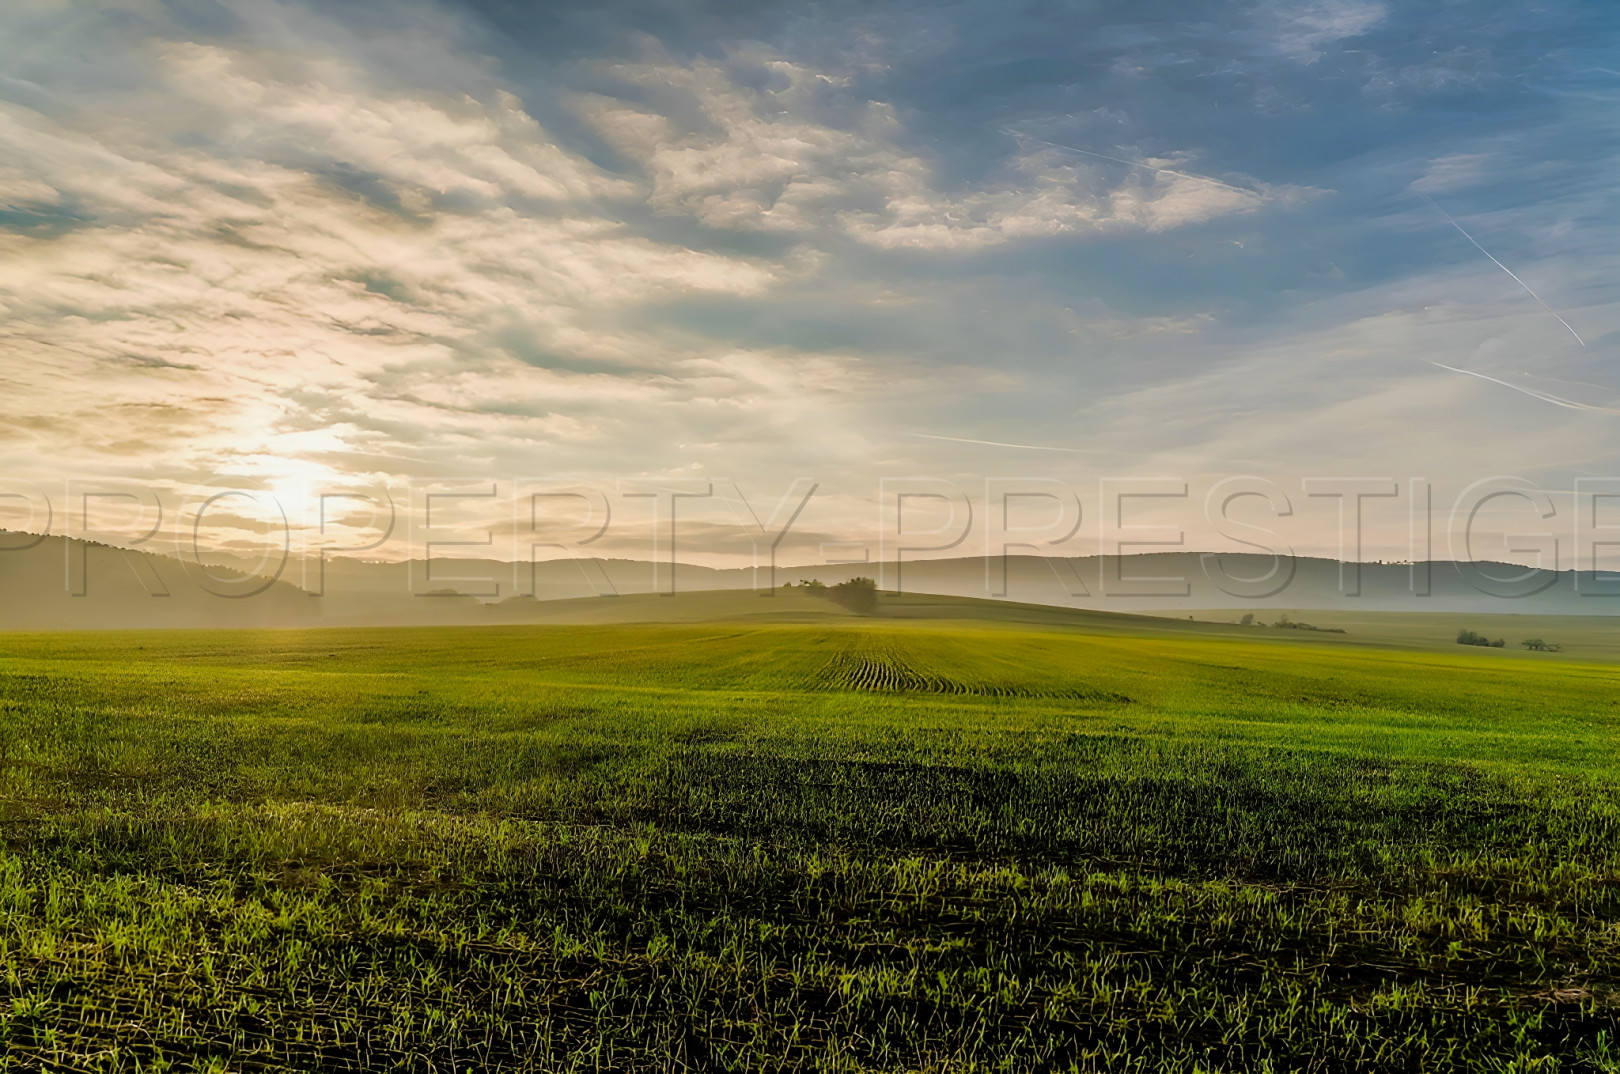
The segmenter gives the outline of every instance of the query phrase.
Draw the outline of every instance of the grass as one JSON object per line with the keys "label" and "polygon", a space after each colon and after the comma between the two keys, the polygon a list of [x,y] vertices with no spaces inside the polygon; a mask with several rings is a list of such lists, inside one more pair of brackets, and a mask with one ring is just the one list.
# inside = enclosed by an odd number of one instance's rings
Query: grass
{"label": "grass", "polygon": [[642,1070],[1015,1071],[1038,1070],[1620,1070],[1620,758],[1620,665],[1169,633],[1110,634],[1099,627],[805,615],[805,622],[764,622],[734,597],[735,621],[682,624],[0,637],[0,1056],[16,1070]]}
{"label": "grass", "polygon": [[[1208,628],[1220,623],[1235,628],[1244,613],[1255,614],[1262,624],[1241,628],[1257,638],[1282,636],[1286,631],[1268,625],[1285,615],[1346,630],[1346,635],[1312,640],[1397,649],[1450,650],[1461,630],[1475,631],[1506,643],[1498,654],[1515,653],[1529,660],[1568,659],[1585,662],[1613,662],[1620,657],[1620,615],[1481,614],[1464,612],[1405,612],[1337,610],[1308,609],[1280,611],[1269,609],[1202,610],[1194,613]],[[1526,653],[1520,643],[1534,637],[1563,646],[1561,653]],[[1186,612],[1176,617],[1185,623]]]}

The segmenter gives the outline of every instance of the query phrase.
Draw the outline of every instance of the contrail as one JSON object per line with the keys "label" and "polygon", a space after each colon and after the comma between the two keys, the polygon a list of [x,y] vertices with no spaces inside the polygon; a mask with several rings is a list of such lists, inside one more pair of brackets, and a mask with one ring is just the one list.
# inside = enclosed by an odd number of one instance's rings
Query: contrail
{"label": "contrail", "polygon": [[1482,246],[1455,220],[1422,191],[1418,191],[1419,196],[1438,212],[1477,249],[1512,278],[1547,312],[1562,324],[1584,349],[1586,346],[1584,341],[1570,324],[1537,295],[1527,284]]}
{"label": "contrail", "polygon": [[1576,410],[1610,414],[1620,414],[1620,409],[1595,406],[1577,402],[1558,396],[1528,388],[1478,372],[1459,368],[1431,361],[1430,364],[1445,370],[1482,379],[1505,387],[1553,405]]}
{"label": "contrail", "polygon": [[1211,184],[1242,193],[1256,195],[1258,192],[1208,177],[1150,165],[1137,161],[1112,156],[1049,141],[1025,133],[1003,128],[1003,133],[1022,139],[1026,139],[1055,148],[1115,162],[1159,173],[1169,174]]}
{"label": "contrail", "polygon": [[1020,444],[920,433],[912,433],[913,436],[935,440],[1019,449],[1073,453],[1098,453],[1093,450],[1064,447]]}

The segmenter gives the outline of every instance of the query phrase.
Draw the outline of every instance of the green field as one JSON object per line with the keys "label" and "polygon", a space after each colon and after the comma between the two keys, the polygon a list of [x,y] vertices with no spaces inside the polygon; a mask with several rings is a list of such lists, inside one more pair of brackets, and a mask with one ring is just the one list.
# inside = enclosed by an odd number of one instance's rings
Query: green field
{"label": "green field", "polygon": [[812,597],[727,594],[640,602],[669,622],[424,629],[0,636],[0,1068],[8,1070],[1105,1071],[1464,1070],[1620,1071],[1620,667],[1591,653],[1528,654],[1346,634],[1342,637],[921,599],[890,603],[878,619],[853,618]]}

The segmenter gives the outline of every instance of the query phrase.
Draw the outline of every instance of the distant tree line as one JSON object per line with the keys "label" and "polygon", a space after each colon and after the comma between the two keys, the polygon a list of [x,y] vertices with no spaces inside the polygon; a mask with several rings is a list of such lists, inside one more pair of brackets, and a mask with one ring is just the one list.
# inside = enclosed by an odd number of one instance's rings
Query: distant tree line
{"label": "distant tree line", "polygon": [[1291,620],[1285,612],[1279,619],[1272,624],[1273,627],[1317,632],[1338,633],[1342,634],[1347,632],[1342,628],[1321,627],[1306,623]]}

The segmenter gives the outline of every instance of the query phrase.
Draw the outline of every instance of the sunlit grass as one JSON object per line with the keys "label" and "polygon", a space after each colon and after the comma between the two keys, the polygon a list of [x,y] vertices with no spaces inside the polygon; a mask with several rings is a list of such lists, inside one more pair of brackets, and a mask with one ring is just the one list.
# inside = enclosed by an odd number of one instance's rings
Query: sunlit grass
{"label": "sunlit grass", "polygon": [[1614,746],[1620,667],[1480,656],[852,620],[848,623],[16,637],[0,639],[0,1050],[16,1069],[1038,1070],[1620,1069],[1613,1033],[1620,996],[1620,794]]}

